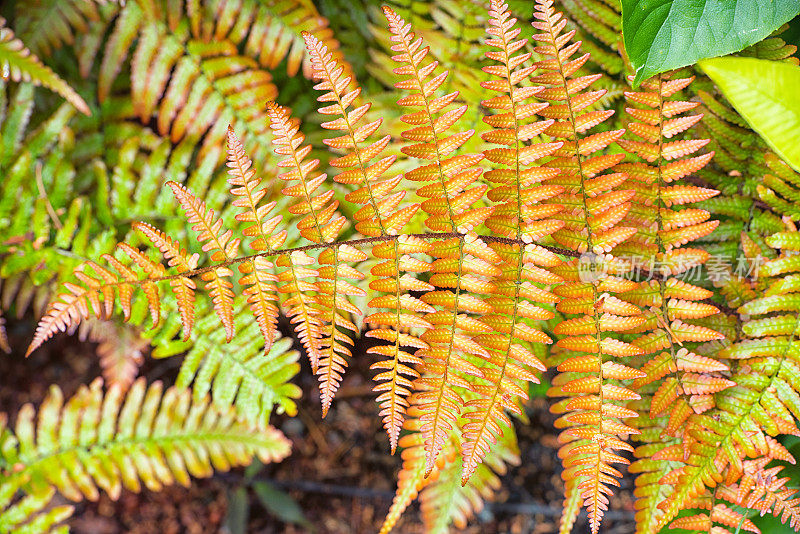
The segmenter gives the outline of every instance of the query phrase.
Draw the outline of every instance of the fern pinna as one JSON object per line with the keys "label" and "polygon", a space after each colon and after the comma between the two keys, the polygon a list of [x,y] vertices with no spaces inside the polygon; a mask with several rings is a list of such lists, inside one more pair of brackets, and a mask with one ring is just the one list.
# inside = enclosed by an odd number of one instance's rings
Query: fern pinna
{"label": "fern pinna", "polygon": [[[211,389],[213,400],[224,399],[262,430],[274,404],[291,412],[295,390],[250,392],[247,373],[280,373],[296,364],[276,335],[279,314],[288,317],[319,381],[323,416],[328,412],[349,362],[356,335],[369,337],[377,400],[391,451],[403,448],[397,494],[381,532],[389,532],[417,493],[430,530],[463,523],[490,497],[507,465],[518,463],[512,416],[523,416],[529,388],[551,364],[558,371],[549,388],[557,423],[566,497],[560,531],[569,532],[583,506],[596,533],[624,464],[636,475],[637,531],[655,532],[664,527],[710,530],[718,525],[753,527],[736,506],[774,513],[797,525],[799,504],[769,460],[792,458],[775,436],[797,432],[793,422],[800,414],[795,368],[798,271],[795,201],[800,178],[770,155],[764,159],[772,172],[755,192],[762,208],[786,216],[786,230],[765,239],[741,238],[742,253],[751,260],[761,251],[775,258],[738,283],[754,296],[736,303],[744,323],[715,299],[717,294],[689,277],[711,257],[697,242],[708,238],[719,224],[693,202],[709,202],[718,192],[695,178],[715,156],[691,132],[703,115],[688,113],[698,105],[682,96],[693,78],[663,74],[624,94],[631,106],[616,118],[601,75],[587,72],[590,56],[551,0],[536,0],[532,40],[522,37],[523,28],[502,0],[489,1],[480,108],[466,99],[412,27],[390,7],[385,7],[401,126],[379,119],[327,34],[302,33],[331,155],[328,173],[289,109],[270,101],[264,111],[267,124],[247,128],[270,129],[282,199],[249,158],[234,123],[227,131],[227,164],[235,227],[177,180],[167,182],[197,237],[191,246],[143,221],[132,225],[145,239],[119,243],[116,252],[81,266],[41,320],[28,354],[56,334],[93,317],[108,317],[118,305],[126,319],[134,313],[134,293],[141,290],[154,325],[165,318],[182,325],[185,340],[208,335],[209,318],[195,320],[195,306],[213,308],[223,328],[188,352],[178,383],[196,387],[195,403]],[[172,319],[162,305],[165,284],[175,296],[178,319]],[[242,348],[259,331],[264,340],[263,357]],[[241,352],[225,365],[222,336]],[[482,125],[468,122],[473,107],[482,113]],[[676,517],[683,509],[701,509],[698,514]],[[274,359],[282,370],[260,367]],[[137,382],[129,395],[143,394]]]}
{"label": "fern pinna", "polygon": [[711,256],[704,249],[682,246],[712,232],[719,223],[709,219],[708,211],[695,208],[674,208],[713,197],[718,191],[697,186],[680,184],[679,180],[702,169],[713,158],[713,151],[688,158],[707,144],[708,140],[674,138],[694,125],[703,117],[699,114],[680,116],[699,104],[670,98],[690,84],[694,78],[670,78],[667,74],[643,82],[642,91],[625,92],[625,97],[634,106],[625,109],[631,120],[627,130],[637,138],[618,141],[625,150],[637,156],[640,161],[622,163],[616,167],[630,177],[625,185],[636,192],[626,220],[639,229],[637,233],[621,247],[639,271],[642,280],[637,287],[625,293],[623,298],[643,308],[642,323],[634,330],[641,334],[631,343],[641,350],[644,376],[637,377],[633,384],[643,398],[633,405],[639,410],[649,410],[633,421],[640,433],[634,439],[646,443],[635,450],[635,456],[645,458],[632,466],[632,472],[645,472],[636,480],[642,496],[642,504],[638,512],[641,526],[658,518],[659,491],[657,473],[666,476],[669,462],[652,460],[653,447],[661,443],[666,446],[677,441],[664,441],[669,437],[682,439],[687,448],[691,438],[683,433],[688,416],[705,412],[714,406],[714,394],[733,384],[722,375],[729,367],[715,359],[696,354],[686,345],[722,339],[722,334],[694,322],[719,312],[715,306],[701,301],[711,298],[712,292],[677,278],[702,264]]}

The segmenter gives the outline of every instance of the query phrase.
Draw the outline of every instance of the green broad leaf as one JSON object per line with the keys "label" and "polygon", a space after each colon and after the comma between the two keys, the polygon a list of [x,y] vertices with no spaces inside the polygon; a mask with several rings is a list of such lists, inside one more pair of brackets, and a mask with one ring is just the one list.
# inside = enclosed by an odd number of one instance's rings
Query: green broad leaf
{"label": "green broad leaf", "polygon": [[251,485],[262,505],[272,514],[285,523],[291,523],[310,528],[311,524],[304,515],[300,506],[291,496],[265,481],[256,481]]}
{"label": "green broad leaf", "polygon": [[249,502],[247,492],[244,487],[237,487],[227,492],[228,508],[224,526],[222,530],[226,534],[246,534],[249,515]]}
{"label": "green broad leaf", "polygon": [[761,135],[774,151],[796,170],[800,171],[800,85],[800,67],[787,63],[751,58],[728,57],[702,60],[699,64],[702,69],[717,85],[729,101],[753,129]]}
{"label": "green broad leaf", "polygon": [[701,59],[726,55],[743,49],[765,38],[781,26],[800,13],[800,3],[796,0],[622,0],[622,24],[625,49],[636,72],[634,85],[656,74],[695,63]]}

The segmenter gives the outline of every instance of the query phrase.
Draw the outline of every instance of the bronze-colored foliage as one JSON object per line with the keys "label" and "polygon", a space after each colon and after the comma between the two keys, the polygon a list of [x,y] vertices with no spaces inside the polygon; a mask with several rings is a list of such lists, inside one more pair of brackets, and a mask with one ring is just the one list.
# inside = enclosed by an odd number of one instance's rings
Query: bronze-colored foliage
{"label": "bronze-colored foliage", "polygon": [[[225,161],[229,203],[204,197],[188,179],[165,180],[195,237],[190,243],[168,223],[136,222],[114,250],[82,264],[47,308],[28,349],[29,354],[60,332],[111,318],[116,312],[139,325],[148,314],[159,342],[182,331],[182,350],[191,346],[177,384],[192,387],[197,410],[235,406],[244,421],[267,431],[282,457],[282,437],[267,424],[273,406],[292,414],[298,391],[283,374],[298,367],[277,327],[283,313],[318,379],[323,418],[329,412],[350,361],[366,356],[353,351],[358,336],[367,337],[377,403],[391,452],[403,451],[397,494],[380,532],[389,532],[418,495],[425,524],[432,532],[463,525],[494,493],[508,465],[519,463],[513,418],[524,419],[531,388],[549,369],[565,495],[560,531],[569,532],[583,507],[596,534],[625,469],[636,477],[637,532],[656,532],[665,527],[717,532],[729,527],[759,531],[741,507],[774,514],[794,527],[800,526],[799,501],[771,460],[794,461],[778,437],[796,433],[800,414],[798,209],[800,176],[770,153],[751,168],[766,170],[756,188],[747,180],[739,196],[729,196],[730,158],[715,162],[714,143],[696,133],[705,109],[730,119],[733,114],[700,88],[701,109],[686,71],[661,74],[625,92],[616,34],[616,4],[561,2],[576,24],[572,24],[551,0],[535,0],[530,27],[502,0],[466,9],[463,39],[483,54],[481,69],[449,70],[428,24],[417,27],[415,7],[383,6],[389,55],[376,60],[395,88],[392,107],[363,90],[326,25],[305,2],[166,2],[142,0],[114,8],[97,87],[101,101],[111,98],[120,60],[132,49],[130,120],[148,122],[172,144],[203,138],[187,157]],[[99,382],[73,402],[116,406],[124,388],[147,422],[174,408],[180,418],[191,412],[188,394],[134,381],[133,356],[106,350],[110,401],[102,401]],[[285,59],[290,74],[300,69],[314,81],[322,128],[318,136],[275,99],[278,93],[268,72]],[[709,281],[717,238],[750,270],[722,281]],[[72,412],[53,391],[42,415],[70,424]],[[445,12],[431,8],[438,24],[452,26],[449,2]],[[239,353],[223,361],[223,337]],[[119,483],[86,475],[118,493]],[[75,498],[82,490],[49,482]],[[26,433],[32,416],[26,408],[20,430]],[[256,376],[271,380],[251,392]],[[485,35],[474,36],[476,21],[484,23]],[[60,43],[41,41],[43,51]],[[706,280],[690,277],[703,268]]]}

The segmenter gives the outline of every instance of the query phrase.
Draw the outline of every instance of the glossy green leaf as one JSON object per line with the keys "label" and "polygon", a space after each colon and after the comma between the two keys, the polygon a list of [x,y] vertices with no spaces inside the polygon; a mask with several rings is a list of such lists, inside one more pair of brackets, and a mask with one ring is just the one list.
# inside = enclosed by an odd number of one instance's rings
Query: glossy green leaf
{"label": "glossy green leaf", "polygon": [[285,492],[265,481],[257,481],[252,484],[253,489],[262,505],[272,514],[283,522],[297,524],[308,528],[312,525],[304,515],[302,509],[295,499]]}
{"label": "glossy green leaf", "polygon": [[703,60],[699,63],[703,70],[718,86],[726,97],[752,128],[760,134],[775,152],[796,170],[800,170],[800,88],[800,67],[791,64],[751,58],[730,57]]}
{"label": "glossy green leaf", "polygon": [[761,40],[800,13],[800,2],[790,0],[622,0],[622,24],[625,49],[636,71],[636,84],[658,73],[695,63],[701,59],[720,56],[739,51]]}

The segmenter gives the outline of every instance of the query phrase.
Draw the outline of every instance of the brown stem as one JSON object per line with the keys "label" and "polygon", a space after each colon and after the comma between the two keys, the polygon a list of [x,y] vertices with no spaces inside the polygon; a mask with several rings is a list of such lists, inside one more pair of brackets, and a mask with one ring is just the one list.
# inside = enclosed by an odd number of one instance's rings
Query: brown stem
{"label": "brown stem", "polygon": [[[119,285],[140,285],[144,283],[154,283],[182,278],[193,278],[220,268],[228,267],[260,257],[271,257],[324,248],[331,248],[346,245],[355,247],[378,242],[391,241],[397,239],[400,235],[381,235],[383,236],[369,237],[335,242],[317,243],[296,247],[278,250],[273,250],[235,258],[178,274],[155,277],[134,281],[127,281],[105,284],[104,286],[109,287]],[[433,239],[442,239],[463,238],[464,234],[456,232],[440,232],[435,233],[405,234],[411,237],[428,240]],[[521,240],[495,236],[487,236],[479,235],[480,239],[486,242],[496,242],[510,244],[518,244],[524,247],[527,243]],[[562,248],[543,245],[537,245],[554,253],[575,258],[581,256],[577,252]]]}

